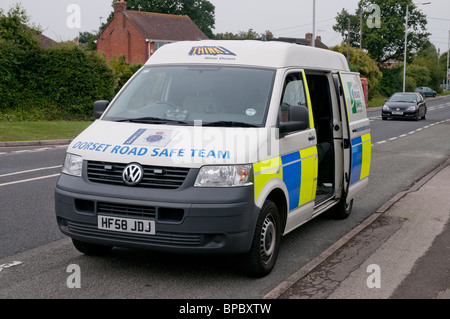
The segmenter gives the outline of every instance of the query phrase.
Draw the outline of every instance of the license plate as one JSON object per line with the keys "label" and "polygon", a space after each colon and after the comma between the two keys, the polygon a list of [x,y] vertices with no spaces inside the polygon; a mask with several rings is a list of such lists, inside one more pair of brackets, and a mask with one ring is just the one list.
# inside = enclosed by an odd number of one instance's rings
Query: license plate
{"label": "license plate", "polygon": [[155,220],[147,220],[124,218],[120,218],[108,216],[104,216],[98,215],[98,229],[122,232],[133,233],[137,233],[151,235],[155,234]]}
{"label": "license plate", "polygon": [[395,115],[403,115],[403,112],[399,112],[393,111],[392,114]]}

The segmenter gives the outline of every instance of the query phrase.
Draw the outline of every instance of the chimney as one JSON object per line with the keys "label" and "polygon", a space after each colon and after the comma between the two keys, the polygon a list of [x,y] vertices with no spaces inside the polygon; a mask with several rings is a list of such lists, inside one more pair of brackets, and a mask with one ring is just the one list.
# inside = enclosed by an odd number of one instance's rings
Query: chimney
{"label": "chimney", "polygon": [[312,45],[312,33],[306,33],[305,36],[305,41],[306,39],[309,43],[309,45]]}
{"label": "chimney", "polygon": [[126,11],[127,2],[126,2],[122,0],[114,2],[114,12],[115,14],[124,12],[125,11]]}
{"label": "chimney", "polygon": [[114,14],[115,26],[118,28],[124,28],[124,18],[125,20],[124,12],[126,12],[127,2],[126,2],[122,0],[114,2]]}

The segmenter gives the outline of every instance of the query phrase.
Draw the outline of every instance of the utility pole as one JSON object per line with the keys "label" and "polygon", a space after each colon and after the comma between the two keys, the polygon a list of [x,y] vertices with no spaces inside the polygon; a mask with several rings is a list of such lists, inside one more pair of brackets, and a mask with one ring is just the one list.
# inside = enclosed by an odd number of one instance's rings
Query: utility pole
{"label": "utility pole", "polygon": [[405,31],[405,41],[404,56],[404,60],[403,85],[403,92],[405,92],[406,80],[406,59],[407,45],[407,41],[408,23],[408,19],[409,13],[408,4],[406,7],[406,12]]}
{"label": "utility pole", "polygon": [[348,19],[348,28],[347,43],[347,61],[349,65],[349,59],[350,43],[350,19]]}
{"label": "utility pole", "polygon": [[313,28],[312,39],[311,43],[312,47],[315,47],[315,39],[316,37],[315,32],[316,34],[315,29],[315,0],[313,0]]}
{"label": "utility pole", "polygon": [[360,11],[360,49],[362,49],[362,30],[363,14],[363,9],[361,6]]}
{"label": "utility pole", "polygon": [[448,40],[448,46],[447,57],[447,61],[446,78],[446,89],[448,92],[449,86],[449,79],[448,81],[449,75],[449,60],[450,44],[450,31],[449,29]]}

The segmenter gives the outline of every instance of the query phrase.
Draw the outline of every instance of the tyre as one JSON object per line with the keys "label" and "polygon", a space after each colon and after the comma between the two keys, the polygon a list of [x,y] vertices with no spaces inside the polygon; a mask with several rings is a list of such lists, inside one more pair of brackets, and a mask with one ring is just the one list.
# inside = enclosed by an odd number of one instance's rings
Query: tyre
{"label": "tyre", "polygon": [[112,248],[111,246],[107,246],[90,243],[85,242],[77,240],[72,238],[72,240],[73,244],[78,251],[87,255],[92,255],[94,256],[103,255],[109,252]]}
{"label": "tyre", "polygon": [[255,231],[251,247],[249,252],[241,256],[239,260],[240,265],[243,271],[247,274],[254,277],[262,277],[270,273],[275,265],[279,250],[281,238],[281,229],[279,213],[276,205],[271,201],[267,200],[262,207],[255,229]]}
{"label": "tyre", "polygon": [[353,202],[352,198],[349,202],[344,198],[342,198],[339,203],[335,206],[331,208],[330,212],[330,216],[335,219],[343,220],[349,217],[352,211]]}

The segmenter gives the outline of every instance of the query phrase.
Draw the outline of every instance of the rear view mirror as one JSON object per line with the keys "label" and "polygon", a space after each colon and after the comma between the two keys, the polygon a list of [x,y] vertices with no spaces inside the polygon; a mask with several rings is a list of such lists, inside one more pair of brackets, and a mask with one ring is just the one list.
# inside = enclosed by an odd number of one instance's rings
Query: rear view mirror
{"label": "rear view mirror", "polygon": [[109,101],[105,100],[99,100],[101,101],[96,101],[94,104],[93,111],[94,109],[94,115],[95,119],[99,119],[108,106],[109,105]]}

